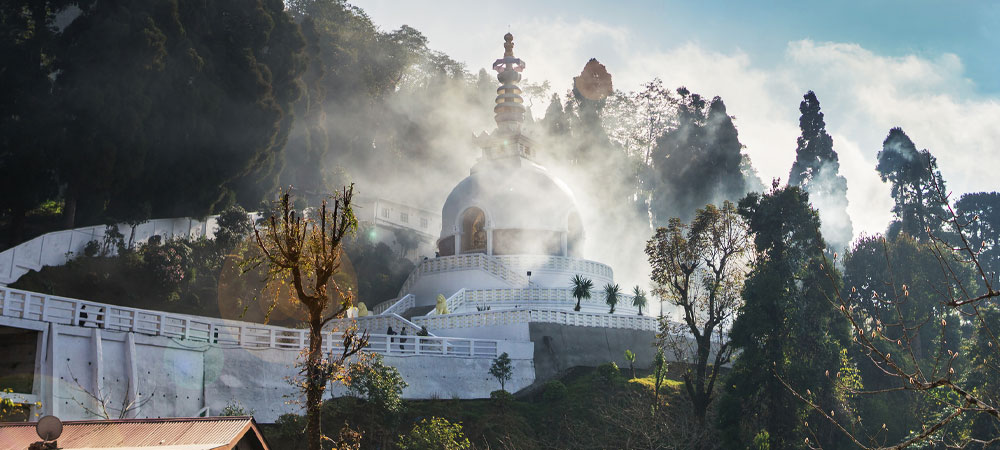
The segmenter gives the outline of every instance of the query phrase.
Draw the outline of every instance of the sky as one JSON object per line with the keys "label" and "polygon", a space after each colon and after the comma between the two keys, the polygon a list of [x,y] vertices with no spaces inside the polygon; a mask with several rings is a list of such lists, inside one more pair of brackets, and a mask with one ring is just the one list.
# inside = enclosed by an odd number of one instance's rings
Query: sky
{"label": "sky", "polygon": [[[800,101],[807,90],[816,91],[848,185],[849,211],[856,235],[883,232],[891,217],[892,198],[875,171],[876,155],[890,127],[901,126],[919,147],[934,154],[954,199],[963,193],[999,190],[996,168],[1000,166],[1000,18],[1000,2],[902,0],[817,2],[789,1],[728,2],[652,1],[508,3],[480,2],[437,1],[433,2],[369,0],[356,2],[383,31],[407,24],[426,34],[430,47],[465,63],[473,73],[502,55],[502,37],[508,30],[514,34],[515,54],[528,64],[523,76],[531,82],[550,81],[555,92],[564,92],[589,58],[596,58],[608,67],[617,89],[633,90],[656,76],[672,87],[684,86],[706,97],[721,96],[735,119],[742,143],[765,183],[776,177],[786,181],[795,153]],[[543,116],[545,104],[533,107],[535,118]]]}

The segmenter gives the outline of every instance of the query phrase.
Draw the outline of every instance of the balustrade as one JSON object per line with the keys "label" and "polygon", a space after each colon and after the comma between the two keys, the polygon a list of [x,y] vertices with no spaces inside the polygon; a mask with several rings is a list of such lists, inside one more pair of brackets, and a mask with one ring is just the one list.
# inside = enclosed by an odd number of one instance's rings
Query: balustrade
{"label": "balustrade", "polygon": [[[175,314],[110,305],[7,288],[0,288],[0,316],[89,328],[98,328],[115,331],[130,332],[222,345],[257,348],[302,349],[308,346],[308,330],[281,327],[220,319]],[[497,356],[498,340],[409,335],[405,336],[370,333],[368,350],[395,355],[432,355],[481,358],[492,358]],[[337,326],[346,326],[348,321],[366,329],[378,329],[394,322],[403,326],[412,326],[415,334],[419,326],[395,314],[376,316],[367,316],[356,320],[338,321]],[[324,347],[327,351],[341,348],[343,332],[333,331],[324,338]]]}

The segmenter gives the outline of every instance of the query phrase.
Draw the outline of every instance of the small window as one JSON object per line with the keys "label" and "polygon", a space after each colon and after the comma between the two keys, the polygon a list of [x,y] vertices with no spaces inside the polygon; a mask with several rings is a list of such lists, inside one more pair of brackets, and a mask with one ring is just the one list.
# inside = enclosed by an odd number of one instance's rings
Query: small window
{"label": "small window", "polygon": [[427,228],[429,224],[428,223],[428,219],[423,217],[421,217],[420,220],[420,224],[421,228]]}
{"label": "small window", "polygon": [[388,219],[390,215],[390,212],[388,208],[383,208],[382,211],[382,217],[386,219]]}
{"label": "small window", "polygon": [[400,221],[403,223],[408,223],[408,218],[409,220],[408,213],[400,213]]}

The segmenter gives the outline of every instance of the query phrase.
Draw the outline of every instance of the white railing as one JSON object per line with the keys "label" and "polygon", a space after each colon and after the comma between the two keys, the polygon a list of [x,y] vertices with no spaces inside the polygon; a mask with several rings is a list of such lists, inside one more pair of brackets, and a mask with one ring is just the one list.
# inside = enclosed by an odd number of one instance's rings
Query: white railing
{"label": "white railing", "polygon": [[601,277],[613,280],[613,271],[610,266],[594,261],[578,258],[558,256],[534,255],[506,255],[496,257],[499,261],[512,270],[523,272],[527,270],[547,271],[562,271],[584,275]]}
{"label": "white railing", "polygon": [[[228,320],[166,313],[105,304],[0,287],[0,316],[67,325],[146,334],[213,344],[257,348],[302,349],[308,346],[309,330],[296,329]],[[381,326],[380,321],[396,320],[414,327],[411,336],[391,336],[381,333],[370,333],[369,347],[372,351],[402,355],[434,355],[472,357],[495,357],[498,341],[486,339],[448,338],[414,335],[420,326],[394,314],[386,316],[373,316],[365,326]],[[342,347],[341,331],[324,338],[324,352]]]}
{"label": "white railing", "polygon": [[400,291],[400,295],[408,293],[412,287],[420,278],[424,274],[464,270],[472,270],[477,269],[482,270],[513,286],[523,286],[528,284],[526,276],[507,267],[495,257],[477,253],[475,254],[468,254],[439,257],[423,261],[413,270],[404,283]]}
{"label": "white railing", "polygon": [[[453,309],[449,308],[449,312],[466,312],[477,306],[485,306],[509,308],[514,308],[523,306],[537,308],[570,308],[576,304],[576,299],[572,294],[572,288],[511,288],[507,289],[484,289],[466,290],[463,300],[466,310]],[[607,309],[602,290],[594,289],[590,298],[581,300],[581,305],[589,309]],[[639,310],[632,305],[634,296],[627,294],[621,294],[615,310],[625,313],[635,313]]]}
{"label": "white railing", "polygon": [[426,336],[373,334],[369,336],[368,350],[380,353],[398,355],[438,355],[442,356],[492,358],[498,356],[498,342],[494,340]]}
{"label": "white railing", "polygon": [[333,320],[326,325],[325,329],[334,331],[343,330],[356,325],[359,331],[366,330],[370,333],[387,333],[390,327],[396,332],[401,332],[406,331],[412,334],[419,330],[420,326],[395,313],[387,313],[389,314],[373,315],[355,318],[348,318]]}
{"label": "white railing", "polygon": [[400,314],[411,308],[415,306],[415,297],[409,294],[404,296],[384,310],[379,314]]}
{"label": "white railing", "polygon": [[533,322],[564,324],[562,325],[633,329],[648,331],[658,331],[657,319],[653,317],[627,314],[615,314],[580,312],[551,309],[518,308],[514,309],[482,311],[442,315],[415,317],[414,322],[430,329],[473,328],[477,327],[518,324],[525,324]]}
{"label": "white railing", "polygon": [[402,298],[395,298],[383,301],[370,308],[369,311],[376,315],[384,313],[386,309],[387,309],[400,300]]}

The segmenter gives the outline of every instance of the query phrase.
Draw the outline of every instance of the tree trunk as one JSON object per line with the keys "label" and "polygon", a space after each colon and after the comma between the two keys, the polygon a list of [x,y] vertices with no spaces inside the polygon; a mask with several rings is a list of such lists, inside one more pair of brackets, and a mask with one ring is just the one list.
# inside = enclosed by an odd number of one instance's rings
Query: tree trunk
{"label": "tree trunk", "polygon": [[68,187],[65,196],[65,200],[63,212],[63,229],[73,229],[75,224],[75,218],[77,206],[77,196],[74,187]]}
{"label": "tree trunk", "polygon": [[27,209],[23,206],[15,207],[12,212],[8,238],[8,247],[12,247],[17,245],[23,241]]}
{"label": "tree trunk", "polygon": [[322,400],[326,382],[321,365],[322,355],[322,326],[319,319],[310,320],[309,352],[307,356],[306,371],[307,440],[308,450],[322,450],[321,412]]}

